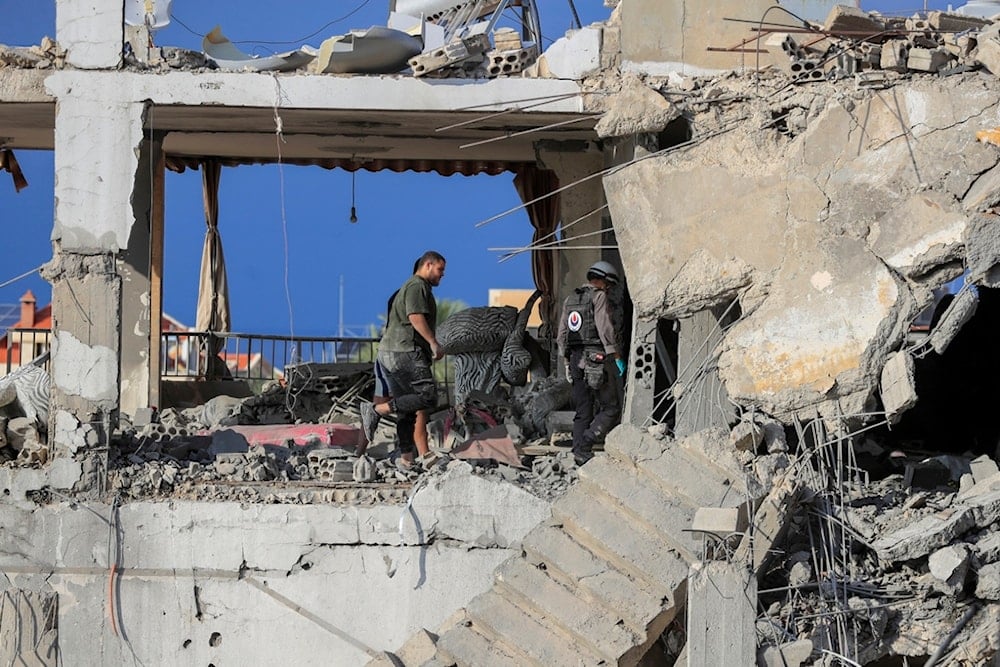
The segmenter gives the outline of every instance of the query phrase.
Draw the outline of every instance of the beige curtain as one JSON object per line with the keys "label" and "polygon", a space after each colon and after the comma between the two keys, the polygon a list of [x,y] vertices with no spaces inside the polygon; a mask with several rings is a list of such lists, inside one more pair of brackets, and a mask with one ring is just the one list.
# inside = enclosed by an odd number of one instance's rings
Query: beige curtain
{"label": "beige curtain", "polygon": [[[199,285],[199,292],[195,327],[197,331],[230,332],[231,326],[226,269],[221,239],[218,228],[219,200],[219,188],[221,172],[221,164],[215,160],[205,160],[200,163],[203,179],[203,198],[206,224],[207,228],[202,258]],[[217,354],[222,346],[222,340],[213,341],[212,355]]]}
{"label": "beige curtain", "polygon": [[[536,288],[542,292],[539,311],[543,323],[542,328],[554,337],[556,329],[551,325],[559,318],[556,309],[561,305],[555,302],[557,283],[555,271],[558,249],[554,248],[534,249],[531,254],[532,271]],[[529,202],[554,191],[560,188],[558,178],[554,171],[541,169],[533,165],[528,165],[519,169],[513,182],[523,202]],[[548,236],[554,232],[559,221],[560,209],[560,196],[556,194],[526,206],[527,214],[534,229],[533,244],[546,237],[545,243],[555,239]]]}

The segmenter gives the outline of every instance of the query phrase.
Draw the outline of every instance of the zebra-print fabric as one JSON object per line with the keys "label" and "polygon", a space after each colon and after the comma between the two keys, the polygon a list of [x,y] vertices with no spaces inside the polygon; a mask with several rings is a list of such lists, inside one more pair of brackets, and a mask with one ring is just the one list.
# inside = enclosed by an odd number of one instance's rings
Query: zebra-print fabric
{"label": "zebra-print fabric", "polygon": [[537,290],[520,313],[513,307],[485,307],[466,309],[449,318],[439,329],[437,333],[439,343],[448,354],[453,356],[455,367],[455,403],[461,405],[472,391],[479,391],[488,394],[494,393],[502,379],[514,386],[523,386],[527,381],[528,371],[532,362],[532,355],[525,348],[527,323],[532,309],[541,293]]}
{"label": "zebra-print fabric", "polygon": [[462,353],[453,356],[455,372],[455,384],[454,389],[456,406],[463,404],[471,392],[478,390],[490,394],[495,391],[501,381],[501,352],[486,352],[484,353]]}
{"label": "zebra-print fabric", "polygon": [[514,330],[518,315],[517,309],[509,306],[502,307],[479,307],[466,309],[451,316],[437,328],[436,335],[438,342],[445,354],[454,355],[462,353],[501,351],[510,332]]}
{"label": "zebra-print fabric", "polygon": [[[44,363],[47,353],[29,364],[19,368],[0,380],[0,405],[7,405],[3,409],[6,413],[19,412],[44,430],[48,422],[49,408],[50,380],[48,372],[38,364]],[[11,388],[15,396],[14,400],[9,400]]]}
{"label": "zebra-print fabric", "polygon": [[529,299],[525,306],[519,313],[514,328],[508,336],[503,347],[501,358],[501,369],[504,379],[513,386],[523,386],[527,383],[528,373],[532,360],[531,354],[525,347],[525,342],[527,323],[535,303],[542,293],[536,290]]}

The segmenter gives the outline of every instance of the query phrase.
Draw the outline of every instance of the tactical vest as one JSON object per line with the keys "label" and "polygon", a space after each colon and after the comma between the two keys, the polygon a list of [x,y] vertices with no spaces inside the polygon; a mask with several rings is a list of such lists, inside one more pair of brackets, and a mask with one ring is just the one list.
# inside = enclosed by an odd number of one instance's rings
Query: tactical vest
{"label": "tactical vest", "polygon": [[603,344],[601,340],[595,323],[594,308],[592,293],[594,288],[586,285],[575,289],[573,294],[566,298],[563,310],[563,315],[567,332],[567,349],[594,347],[603,348]]}

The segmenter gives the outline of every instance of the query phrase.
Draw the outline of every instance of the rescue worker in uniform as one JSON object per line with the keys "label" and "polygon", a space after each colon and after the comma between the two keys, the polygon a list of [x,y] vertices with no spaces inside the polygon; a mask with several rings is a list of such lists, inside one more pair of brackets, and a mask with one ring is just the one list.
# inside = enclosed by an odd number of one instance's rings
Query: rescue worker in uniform
{"label": "rescue worker in uniform", "polygon": [[619,418],[621,397],[620,378],[624,375],[625,363],[617,343],[607,289],[619,281],[617,270],[607,261],[598,261],[588,269],[586,283],[576,289],[564,302],[559,323],[557,342],[560,354],[566,362],[566,375],[572,386],[572,395],[575,408],[572,449],[577,464],[581,466],[593,457],[592,449],[595,443],[601,441]]}

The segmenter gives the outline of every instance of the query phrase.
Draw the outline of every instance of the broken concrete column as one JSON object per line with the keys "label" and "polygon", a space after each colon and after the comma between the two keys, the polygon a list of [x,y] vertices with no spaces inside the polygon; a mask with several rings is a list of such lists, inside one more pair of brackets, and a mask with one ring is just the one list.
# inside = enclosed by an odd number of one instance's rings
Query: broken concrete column
{"label": "broken concrete column", "polygon": [[66,63],[80,69],[105,69],[116,68],[121,65],[124,39],[123,5],[121,0],[56,0],[56,39],[60,46],[66,50]]}
{"label": "broken concrete column", "polygon": [[688,605],[687,650],[689,667],[716,667],[720,665],[754,665],[756,655],[756,630],[757,580],[742,564],[720,562],[696,562],[690,569],[688,588]]}
{"label": "broken concrete column", "polygon": [[[128,253],[136,223],[136,208],[143,209],[143,192],[136,192],[135,175],[141,172],[138,149],[143,143],[144,103],[109,102],[120,98],[119,83],[113,77],[65,71],[47,81],[50,90],[58,99],[55,127],[56,153],[55,219],[53,232],[54,256],[42,275],[53,284],[52,381],[50,432],[55,457],[89,447],[94,429],[105,430],[115,422],[119,407],[122,348],[133,349],[130,335],[140,339],[146,356],[136,352],[130,365],[150,365],[148,258],[135,247],[131,259]],[[139,282],[133,268],[144,263],[145,278]],[[123,304],[123,289],[134,302]],[[131,268],[124,273],[118,261]],[[130,284],[123,286],[123,274]]]}
{"label": "broken concrete column", "polygon": [[162,257],[163,231],[163,188],[164,166],[161,136],[142,141],[135,174],[132,201],[134,223],[128,246],[119,259],[117,267],[122,280],[122,331],[120,412],[134,416],[139,409],[159,404],[160,335],[162,283],[153,277],[162,267],[154,266]]}

